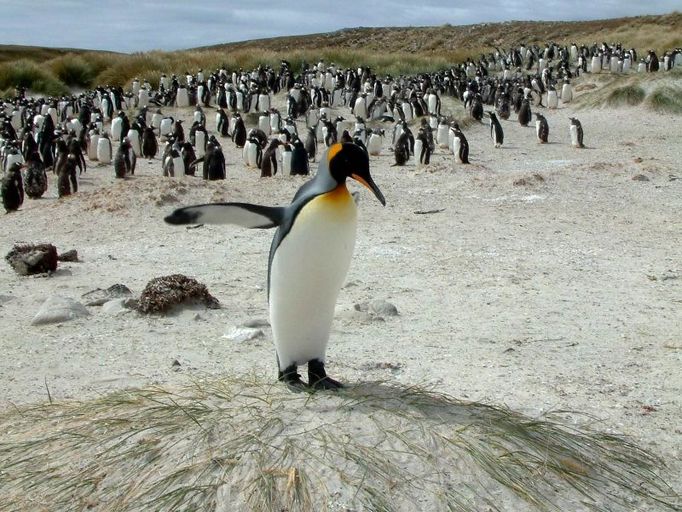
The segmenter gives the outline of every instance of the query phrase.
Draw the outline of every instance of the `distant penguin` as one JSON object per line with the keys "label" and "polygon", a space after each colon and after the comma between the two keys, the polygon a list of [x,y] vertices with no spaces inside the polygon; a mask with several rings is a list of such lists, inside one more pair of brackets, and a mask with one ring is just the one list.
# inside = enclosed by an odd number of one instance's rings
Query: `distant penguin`
{"label": "distant penguin", "polygon": [[527,98],[523,98],[518,114],[518,120],[521,126],[528,126],[531,120],[532,115],[529,101]]}
{"label": "distant penguin", "polygon": [[367,148],[369,155],[374,156],[380,156],[383,143],[383,130],[372,130],[368,138],[367,144]]}
{"label": "distant penguin", "polygon": [[203,126],[201,126],[196,129],[194,136],[194,141],[195,151],[198,159],[205,154],[208,140],[207,132]]}
{"label": "distant penguin", "polygon": [[130,174],[131,170],[130,152],[131,146],[128,140],[124,139],[119,146],[113,161],[114,165],[115,177],[120,179],[125,178],[126,175]]}
{"label": "distant penguin", "polygon": [[173,130],[174,122],[174,118],[169,116],[161,119],[159,127],[159,136],[162,137],[171,135]]}
{"label": "distant penguin", "polygon": [[153,159],[156,155],[158,151],[158,145],[154,130],[152,127],[146,127],[143,134],[142,139],[142,145],[141,150],[143,158]]}
{"label": "distant penguin", "polygon": [[582,126],[580,122],[577,118],[569,118],[571,122],[570,129],[571,139],[571,143],[573,147],[581,148],[585,147],[583,143],[583,130]]}
{"label": "distant penguin", "polygon": [[562,103],[569,103],[572,101],[573,97],[573,92],[571,83],[567,80],[566,79],[562,87],[561,99]]}
{"label": "distant penguin", "polygon": [[97,159],[100,163],[105,164],[111,163],[112,159],[112,145],[107,133],[101,134],[98,140],[97,145]]}
{"label": "distant penguin", "polygon": [[305,144],[306,153],[307,151],[309,161],[314,162],[316,157],[317,149],[317,137],[314,128],[311,127],[307,129]]}
{"label": "distant penguin", "polygon": [[93,128],[94,129],[89,130],[86,138],[87,144],[87,151],[88,159],[92,161],[97,161],[97,147],[100,136],[97,129]]}
{"label": "distant penguin", "polygon": [[402,166],[406,164],[409,159],[410,153],[410,147],[408,134],[404,131],[398,138],[395,145],[394,149],[394,153],[395,165]]}
{"label": "distant penguin", "polygon": [[293,175],[309,175],[309,165],[308,156],[303,143],[300,139],[296,139],[292,145],[291,169],[290,174]]}
{"label": "distant penguin", "polygon": [[558,95],[556,90],[553,86],[549,86],[547,90],[547,108],[552,109],[556,109],[558,106]]}
{"label": "distant penguin", "polygon": [[0,194],[2,198],[3,207],[7,213],[18,210],[23,203],[24,197],[24,192],[23,181],[21,171],[22,164],[16,162],[9,167],[2,176],[0,184]]}
{"label": "distant penguin", "polygon": [[278,139],[272,139],[266,150],[263,153],[262,159],[260,167],[261,171],[261,177],[271,177],[277,175],[277,148],[283,143]]}
{"label": "distant penguin", "polygon": [[456,122],[453,127],[454,135],[454,145],[453,152],[458,163],[469,164],[469,148],[468,141],[460,129],[458,124]]}
{"label": "distant penguin", "polygon": [[163,175],[166,177],[181,177],[185,175],[184,161],[182,157],[180,147],[176,144],[169,144],[164,152],[163,161]]}
{"label": "distant penguin", "polygon": [[291,145],[288,143],[283,143],[282,148],[283,148],[282,153],[282,175],[290,175],[292,167],[292,154]]}
{"label": "distant penguin", "polygon": [[235,144],[237,148],[243,148],[246,142],[246,129],[243,120],[239,114],[235,114],[235,118],[232,135],[232,139]]}
{"label": "distant penguin", "polygon": [[133,122],[134,126],[127,132],[127,136],[124,138],[127,138],[130,146],[137,156],[142,154],[141,143],[141,138],[139,128],[140,128],[138,124]]}
{"label": "distant penguin", "polygon": [[[239,203],[228,203],[191,206],[175,211],[164,220],[172,224],[212,223],[219,224],[235,224],[250,228],[277,228],[271,247],[268,269],[268,299],[278,370],[278,379],[296,391],[306,387],[314,389],[334,390],[344,387],[341,383],[329,377],[325,370],[325,353],[334,315],[336,301],[351,262],[356,237],[357,207],[346,186],[346,178],[353,178],[372,191],[381,204],[385,205],[385,198],[370,176],[368,155],[355,144],[336,144],[321,157],[316,176],[297,191],[291,204],[285,207],[271,207]],[[297,372],[298,365],[308,364],[308,384],[304,383]]]}
{"label": "distant penguin", "polygon": [[536,132],[538,140],[542,143],[547,143],[548,139],[549,127],[546,118],[540,113],[536,112]]}
{"label": "distant penguin", "polygon": [[57,181],[58,197],[60,198],[77,192],[78,187],[76,170],[77,164],[75,156],[69,154],[63,161],[57,171]]}
{"label": "distant penguin", "polygon": [[424,128],[420,128],[417,136],[415,139],[415,145],[414,147],[415,157],[418,161],[420,165],[428,165],[430,162],[431,152],[431,148],[428,139],[426,131]]}
{"label": "distant penguin", "polygon": [[216,180],[225,179],[226,175],[225,164],[225,158],[220,144],[213,137],[207,145],[206,153],[204,157],[204,167],[203,178],[209,180]]}
{"label": "distant penguin", "polygon": [[491,137],[496,148],[500,148],[503,144],[504,136],[502,127],[495,113],[491,111],[487,111],[490,118],[490,131]]}
{"label": "distant penguin", "polygon": [[43,194],[48,190],[48,179],[43,165],[38,156],[34,160],[28,163],[28,167],[26,171],[24,186],[26,195],[32,199],[37,199],[43,196]]}
{"label": "distant penguin", "polygon": [[229,119],[227,115],[224,110],[221,108],[216,111],[216,130],[220,135],[222,137],[227,137],[229,134]]}

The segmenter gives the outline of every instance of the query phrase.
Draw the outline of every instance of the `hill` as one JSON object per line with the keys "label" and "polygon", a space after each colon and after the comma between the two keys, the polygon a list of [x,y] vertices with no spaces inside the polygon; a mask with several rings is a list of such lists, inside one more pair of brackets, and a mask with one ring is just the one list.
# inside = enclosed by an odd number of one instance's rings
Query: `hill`
{"label": "hill", "polygon": [[171,52],[158,51],[129,54],[84,50],[0,45],[0,95],[10,95],[18,83],[36,92],[51,95],[64,94],[71,87],[90,87],[94,85],[128,85],[134,77],[147,78],[155,87],[161,72],[183,74],[188,71],[221,67],[249,69],[259,64],[276,65],[285,57],[297,70],[303,60],[310,62],[320,58],[345,66],[369,65],[379,74],[391,74],[427,72],[445,68],[481,53],[520,44],[541,44],[552,41],[562,44],[592,44],[596,42],[621,43],[627,47],[634,47],[641,53],[650,47],[660,52],[682,45],[682,13],[675,12],[664,15],[572,22],[539,22],[517,21],[459,26],[376,28],[350,28],[328,33],[252,40]]}

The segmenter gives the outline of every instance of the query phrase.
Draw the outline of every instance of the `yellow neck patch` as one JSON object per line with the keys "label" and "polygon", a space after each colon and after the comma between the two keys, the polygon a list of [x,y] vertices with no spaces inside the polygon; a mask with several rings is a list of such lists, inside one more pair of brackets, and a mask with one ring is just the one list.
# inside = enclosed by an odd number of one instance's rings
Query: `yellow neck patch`
{"label": "yellow neck patch", "polygon": [[335,155],[339,153],[342,149],[343,147],[341,143],[336,143],[331,146],[330,147],[328,151],[327,158],[328,162],[331,162]]}

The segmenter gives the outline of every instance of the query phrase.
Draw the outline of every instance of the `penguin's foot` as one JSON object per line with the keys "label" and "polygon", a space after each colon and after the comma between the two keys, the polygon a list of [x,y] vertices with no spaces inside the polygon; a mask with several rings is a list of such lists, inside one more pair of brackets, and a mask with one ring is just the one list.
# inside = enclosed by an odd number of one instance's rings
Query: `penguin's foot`
{"label": "penguin's foot", "polygon": [[314,389],[319,390],[337,390],[344,387],[341,383],[327,376],[323,362],[315,359],[308,362],[308,368],[309,386]]}
{"label": "penguin's foot", "polygon": [[306,383],[301,380],[301,376],[297,373],[297,369],[296,365],[292,365],[282,370],[284,371],[279,371],[278,380],[284,382],[291,391],[300,392],[307,389]]}

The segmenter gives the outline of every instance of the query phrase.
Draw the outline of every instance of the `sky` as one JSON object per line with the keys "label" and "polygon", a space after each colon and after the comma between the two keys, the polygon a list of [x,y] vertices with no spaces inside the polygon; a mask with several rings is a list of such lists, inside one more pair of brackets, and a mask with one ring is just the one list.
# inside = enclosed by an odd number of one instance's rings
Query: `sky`
{"label": "sky", "polygon": [[335,31],[343,28],[396,26],[459,25],[516,20],[580,20],[667,13],[680,9],[680,0],[609,0],[598,2],[591,0],[537,0],[530,2],[515,0],[345,0],[341,1],[313,0],[241,0],[0,0],[0,12],[4,21],[0,39],[0,44],[7,44],[107,50],[130,53],[155,49],[173,50],[252,39]]}

